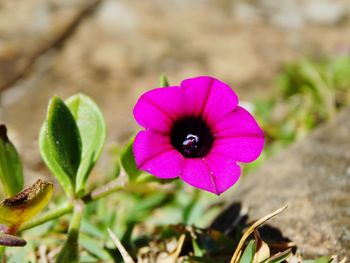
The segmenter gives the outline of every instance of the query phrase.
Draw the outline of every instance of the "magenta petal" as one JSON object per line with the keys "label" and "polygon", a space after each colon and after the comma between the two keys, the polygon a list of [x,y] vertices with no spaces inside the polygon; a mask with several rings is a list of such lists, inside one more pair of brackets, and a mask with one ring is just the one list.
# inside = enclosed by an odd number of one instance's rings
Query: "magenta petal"
{"label": "magenta petal", "polygon": [[194,187],[208,191],[217,194],[218,192],[212,176],[209,169],[203,160],[194,158],[195,159],[185,159],[183,166],[182,174],[181,174],[180,178],[187,183]]}
{"label": "magenta petal", "polygon": [[201,116],[210,123],[214,123],[221,118],[231,111],[236,107],[238,102],[238,98],[234,91],[226,84],[214,78],[205,76],[198,77],[184,80],[180,85],[185,96],[187,111],[190,114]]}
{"label": "magenta petal", "polygon": [[149,130],[147,131],[140,131],[135,138],[133,148],[136,164],[138,168],[147,172],[151,173],[156,176],[162,178],[174,178],[180,175],[182,169],[183,157],[178,151],[174,150],[171,144],[170,145],[169,137]]}
{"label": "magenta petal", "polygon": [[263,149],[264,143],[264,138],[260,137],[236,137],[238,138],[230,137],[225,138],[216,139],[210,154],[217,155],[225,156],[228,158],[242,162],[251,162],[258,158],[261,153]]}
{"label": "magenta petal", "polygon": [[207,100],[206,105],[203,111],[202,115],[205,120],[210,124],[212,124],[220,120],[236,107],[238,103],[238,97],[235,92],[231,88],[231,87],[224,83],[216,79],[214,79],[211,90],[211,92]]}
{"label": "magenta petal", "polygon": [[210,155],[204,159],[206,163],[210,169],[216,186],[217,194],[221,194],[228,189],[237,182],[239,178],[241,173],[241,169],[235,160],[229,159],[227,157],[212,155]]}
{"label": "magenta petal", "polygon": [[226,190],[234,184],[239,178],[241,172],[239,167],[235,161],[224,157],[211,155],[207,157],[202,159],[186,159],[184,163],[183,168],[182,175],[180,176],[182,180],[195,187],[201,189],[211,192],[215,194],[220,194]]}
{"label": "magenta petal", "polygon": [[182,180],[195,187],[217,194],[224,192],[236,182],[241,174],[241,170],[237,162],[250,162],[256,159],[261,154],[264,144],[264,133],[252,116],[244,109],[238,105],[238,98],[234,91],[226,84],[212,77],[204,76],[185,80],[179,86],[161,88],[146,92],[139,100],[134,109],[134,116],[138,123],[147,130],[137,133],[133,147],[137,167],[154,175],[161,178],[173,178],[180,176]]}
{"label": "magenta petal", "polygon": [[255,120],[249,112],[243,108],[238,105],[236,108],[219,121],[212,125],[212,132],[214,133],[216,138],[233,137],[256,137],[263,138],[264,134],[263,132]]}
{"label": "magenta petal", "polygon": [[171,86],[173,87],[158,88],[147,92],[141,96],[134,108],[134,115],[137,122],[143,127],[153,129],[162,132],[168,132],[170,129],[172,123],[177,117],[182,115],[185,109],[184,104],[183,94],[178,86]]}
{"label": "magenta petal", "polygon": [[182,91],[184,95],[185,100],[187,109],[187,114],[197,116],[201,115],[204,108],[205,108],[206,102],[211,91],[211,89],[214,79],[210,77],[204,76],[183,80],[180,85]]}
{"label": "magenta petal", "polygon": [[220,121],[214,124],[212,128],[215,136],[215,141],[211,153],[228,157],[241,162],[250,162],[256,159],[261,154],[264,144],[264,133],[250,113],[238,105],[236,109],[227,115]]}

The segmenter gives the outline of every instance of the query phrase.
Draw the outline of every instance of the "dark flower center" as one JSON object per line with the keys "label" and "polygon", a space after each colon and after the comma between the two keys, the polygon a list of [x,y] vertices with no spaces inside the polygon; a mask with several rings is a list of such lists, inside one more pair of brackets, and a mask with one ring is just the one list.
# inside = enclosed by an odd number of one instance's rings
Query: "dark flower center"
{"label": "dark flower center", "polygon": [[213,143],[214,139],[213,135],[210,129],[204,120],[200,117],[185,117],[174,122],[170,135],[171,142],[174,148],[180,152],[184,156],[188,158],[198,158],[206,156],[209,152]]}

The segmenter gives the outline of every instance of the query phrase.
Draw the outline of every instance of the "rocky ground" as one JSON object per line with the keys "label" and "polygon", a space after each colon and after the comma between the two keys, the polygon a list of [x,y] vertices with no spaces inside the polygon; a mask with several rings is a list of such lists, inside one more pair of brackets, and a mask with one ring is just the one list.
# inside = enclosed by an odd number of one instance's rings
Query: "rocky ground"
{"label": "rocky ground", "polygon": [[[321,56],[350,50],[350,2],[346,0],[250,0],[242,1],[220,0],[216,1],[202,0],[149,0],[145,1],[131,0],[37,0],[33,1],[21,0],[14,1],[6,0],[0,2],[0,122],[6,124],[24,160],[27,175],[31,179],[48,174],[41,161],[37,145],[37,135],[45,114],[47,102],[52,95],[56,94],[65,98],[77,92],[83,92],[91,96],[101,107],[105,115],[108,127],[108,142],[124,142],[137,128],[132,116],[132,108],[138,96],[146,90],[157,86],[159,72],[164,72],[174,84],[187,77],[207,74],[215,76],[232,85],[243,101],[272,94],[274,77],[285,63],[308,55]],[[107,163],[101,161],[100,167]]]}
{"label": "rocky ground", "polygon": [[[225,198],[230,202],[240,202],[243,207],[249,207],[249,218],[258,218],[263,216],[267,213],[285,205],[289,208],[272,220],[272,226],[277,227],[285,237],[293,241],[298,247],[300,252],[306,257],[310,256],[335,255],[350,257],[350,196],[349,192],[350,182],[350,142],[349,138],[350,130],[350,108],[348,107],[332,122],[318,129],[308,137],[294,145],[277,156],[264,163],[260,169],[241,180],[233,193]],[[228,221],[225,226],[230,226]]]}

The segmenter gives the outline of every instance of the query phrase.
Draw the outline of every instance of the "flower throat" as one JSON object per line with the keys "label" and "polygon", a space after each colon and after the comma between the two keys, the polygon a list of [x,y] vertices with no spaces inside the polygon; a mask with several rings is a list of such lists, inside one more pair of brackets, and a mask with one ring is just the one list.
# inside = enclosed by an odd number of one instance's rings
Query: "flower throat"
{"label": "flower throat", "polygon": [[188,158],[198,158],[206,156],[209,152],[213,144],[214,138],[210,129],[204,120],[200,117],[185,117],[174,122],[170,135],[171,142],[175,149],[179,151],[182,155]]}

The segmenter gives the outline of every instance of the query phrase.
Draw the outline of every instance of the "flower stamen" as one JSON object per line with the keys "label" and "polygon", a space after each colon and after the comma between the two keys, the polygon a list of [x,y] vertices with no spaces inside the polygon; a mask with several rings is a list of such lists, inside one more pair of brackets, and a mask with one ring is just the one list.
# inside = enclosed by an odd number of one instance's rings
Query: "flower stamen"
{"label": "flower stamen", "polygon": [[182,155],[188,158],[198,158],[206,156],[209,152],[213,143],[214,139],[211,131],[205,121],[200,117],[186,117],[178,120],[174,123],[171,132],[171,142],[175,149],[179,151]]}

